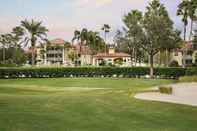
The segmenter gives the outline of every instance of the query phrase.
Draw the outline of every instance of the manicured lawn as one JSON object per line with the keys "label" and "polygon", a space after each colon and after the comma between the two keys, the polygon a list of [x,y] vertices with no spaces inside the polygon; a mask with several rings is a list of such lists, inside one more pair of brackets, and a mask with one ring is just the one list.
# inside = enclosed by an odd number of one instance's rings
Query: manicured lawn
{"label": "manicured lawn", "polygon": [[0,80],[0,131],[196,131],[197,127],[197,108],[193,107],[173,104],[154,102],[150,102],[137,100],[132,97],[136,92],[143,91],[155,86],[162,84],[166,84],[174,82],[169,80],[151,80],[135,79],[97,78],[93,79],[89,78],[74,78],[72,79],[61,78],[57,79],[30,79],[8,80]]}

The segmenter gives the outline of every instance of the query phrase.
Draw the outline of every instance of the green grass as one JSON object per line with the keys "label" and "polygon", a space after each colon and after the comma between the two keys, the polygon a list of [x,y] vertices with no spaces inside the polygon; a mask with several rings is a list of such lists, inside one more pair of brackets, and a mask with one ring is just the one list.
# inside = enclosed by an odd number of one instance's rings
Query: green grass
{"label": "green grass", "polygon": [[166,103],[152,102],[137,100],[132,97],[135,93],[149,89],[151,87],[163,84],[168,84],[174,82],[170,80],[154,80],[132,79],[90,78],[75,78],[71,79],[65,78],[61,78],[57,79],[30,79],[8,80],[0,80],[0,131],[196,131],[197,127],[196,123],[197,121],[197,108],[193,107]]}

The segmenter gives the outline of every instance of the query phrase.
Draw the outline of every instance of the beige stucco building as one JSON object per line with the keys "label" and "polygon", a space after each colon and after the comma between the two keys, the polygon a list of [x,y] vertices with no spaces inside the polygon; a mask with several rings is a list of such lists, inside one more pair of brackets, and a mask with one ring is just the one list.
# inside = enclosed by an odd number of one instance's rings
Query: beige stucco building
{"label": "beige stucco building", "polygon": [[129,54],[120,52],[115,52],[115,49],[112,47],[110,47],[107,53],[98,53],[98,54],[93,56],[93,65],[96,66],[111,65],[113,65],[123,67],[130,67],[131,65],[131,56]]}

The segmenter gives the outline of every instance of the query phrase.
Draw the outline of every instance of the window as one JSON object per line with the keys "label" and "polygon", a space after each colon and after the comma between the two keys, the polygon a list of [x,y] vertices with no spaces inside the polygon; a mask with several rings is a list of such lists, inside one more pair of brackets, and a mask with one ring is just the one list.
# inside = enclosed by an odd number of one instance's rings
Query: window
{"label": "window", "polygon": [[192,60],[185,60],[185,62],[187,65],[191,65],[192,64]]}
{"label": "window", "polygon": [[112,59],[108,59],[108,61],[112,61]]}

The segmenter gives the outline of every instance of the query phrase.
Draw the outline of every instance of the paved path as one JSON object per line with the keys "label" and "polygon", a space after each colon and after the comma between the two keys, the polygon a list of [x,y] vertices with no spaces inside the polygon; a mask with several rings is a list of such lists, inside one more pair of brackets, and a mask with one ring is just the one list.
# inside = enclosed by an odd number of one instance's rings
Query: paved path
{"label": "paved path", "polygon": [[197,106],[197,83],[178,83],[180,84],[175,84],[171,85],[173,88],[173,94],[171,95],[162,94],[158,92],[152,92],[144,93],[140,93],[135,96],[135,98],[143,100],[156,101],[165,102],[181,104],[189,105],[193,106]]}

